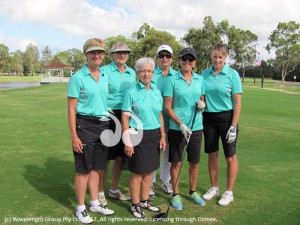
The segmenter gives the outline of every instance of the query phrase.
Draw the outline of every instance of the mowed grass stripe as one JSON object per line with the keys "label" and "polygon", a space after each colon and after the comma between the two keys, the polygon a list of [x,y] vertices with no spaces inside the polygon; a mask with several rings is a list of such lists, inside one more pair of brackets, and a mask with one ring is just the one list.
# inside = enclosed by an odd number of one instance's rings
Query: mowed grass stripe
{"label": "mowed grass stripe", "polygon": [[[180,191],[182,195],[184,207],[184,211],[176,211],[171,208],[169,214],[169,220],[161,224],[175,224],[300,224],[299,211],[300,187],[299,183],[300,157],[299,134],[300,96],[262,89],[244,87],[240,124],[240,136],[238,142],[239,173],[234,190],[235,200],[229,207],[222,207],[217,205],[217,199],[206,202],[206,206],[200,207],[194,204],[187,199],[189,189],[188,180],[188,163],[185,159],[180,178]],[[66,96],[67,84],[54,84],[29,88],[0,91],[0,124],[1,167],[0,174],[1,180],[0,184],[1,190],[0,198],[3,206],[0,213],[0,223],[4,223],[4,217],[47,217],[60,218],[67,217],[72,218],[75,205],[76,205],[73,182],[74,172],[74,163],[67,120],[67,100]],[[207,157],[202,148],[198,184],[198,192],[203,193],[210,187],[207,166]],[[116,200],[108,199],[110,208],[116,211],[115,216],[124,220],[115,224],[128,224],[124,218],[132,218],[129,210],[130,202],[121,202]],[[157,195],[153,200],[162,207],[162,212],[167,209],[170,198],[160,190],[161,183],[158,172],[155,186]],[[219,184],[221,191],[225,191],[226,185],[226,163],[220,150],[220,175]],[[120,183],[121,191],[128,192],[128,180],[130,175],[129,171],[123,171]],[[106,186],[106,191],[111,185],[111,163]],[[200,222],[201,218],[214,218],[218,222]],[[154,213],[146,211],[149,221],[143,224],[155,223],[149,219]],[[104,216],[91,214],[99,220],[104,220]],[[102,224],[114,224],[106,219]],[[90,196],[86,196],[86,205],[88,206]],[[47,222],[47,224],[57,224],[57,222]],[[67,224],[79,224],[77,221]],[[132,224],[139,224],[142,222],[132,222]],[[189,221],[183,222],[185,217]],[[300,93],[299,89],[294,91]]]}

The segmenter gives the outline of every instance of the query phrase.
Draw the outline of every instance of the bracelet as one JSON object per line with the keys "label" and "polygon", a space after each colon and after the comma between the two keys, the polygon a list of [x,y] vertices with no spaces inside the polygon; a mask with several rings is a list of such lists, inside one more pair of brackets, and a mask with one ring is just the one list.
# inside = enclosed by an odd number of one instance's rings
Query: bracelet
{"label": "bracelet", "polygon": [[159,135],[163,136],[166,136],[166,133],[162,133]]}

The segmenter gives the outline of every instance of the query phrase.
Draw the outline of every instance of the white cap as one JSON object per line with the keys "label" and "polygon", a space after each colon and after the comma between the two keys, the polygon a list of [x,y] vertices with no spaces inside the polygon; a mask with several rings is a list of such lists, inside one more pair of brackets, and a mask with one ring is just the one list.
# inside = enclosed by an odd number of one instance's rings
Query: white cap
{"label": "white cap", "polygon": [[157,50],[157,54],[162,51],[165,50],[163,51],[168,51],[169,53],[173,54],[173,52],[172,48],[168,45],[162,45],[160,46],[159,46]]}

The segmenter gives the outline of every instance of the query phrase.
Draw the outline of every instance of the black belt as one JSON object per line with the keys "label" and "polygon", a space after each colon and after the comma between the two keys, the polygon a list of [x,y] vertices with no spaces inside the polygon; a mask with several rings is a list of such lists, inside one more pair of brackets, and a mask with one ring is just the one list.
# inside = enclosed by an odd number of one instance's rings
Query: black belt
{"label": "black belt", "polygon": [[77,114],[76,113],[76,117],[80,119],[87,120],[85,121],[90,121],[98,123],[109,122],[108,118],[104,117],[88,116]]}
{"label": "black belt", "polygon": [[233,111],[234,110],[229,110],[227,111],[213,112],[205,112],[203,113],[210,115],[208,114],[212,115],[221,114],[232,113]]}

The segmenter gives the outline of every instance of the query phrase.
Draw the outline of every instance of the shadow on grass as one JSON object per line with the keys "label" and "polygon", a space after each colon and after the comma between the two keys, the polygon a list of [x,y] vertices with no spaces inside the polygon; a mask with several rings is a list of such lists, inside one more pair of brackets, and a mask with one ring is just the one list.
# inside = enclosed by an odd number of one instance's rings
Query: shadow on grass
{"label": "shadow on grass", "polygon": [[37,191],[48,196],[62,205],[67,208],[72,208],[74,203],[75,197],[74,188],[73,184],[74,178],[73,161],[66,161],[51,157],[47,159],[43,167],[39,167],[38,165],[32,164],[25,165],[25,171],[23,176]]}

